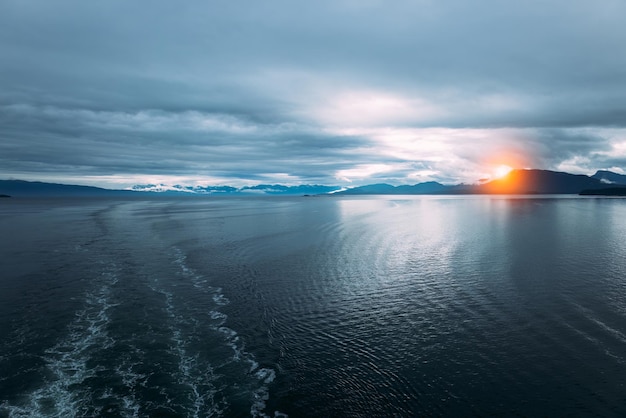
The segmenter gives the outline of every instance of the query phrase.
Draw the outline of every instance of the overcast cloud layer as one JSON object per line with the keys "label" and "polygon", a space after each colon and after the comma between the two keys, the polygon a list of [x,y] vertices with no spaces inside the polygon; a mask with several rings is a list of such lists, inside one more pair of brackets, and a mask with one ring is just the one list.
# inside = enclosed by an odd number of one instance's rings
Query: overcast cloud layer
{"label": "overcast cloud layer", "polygon": [[626,2],[618,1],[401,1],[339,0],[306,2],[288,1],[188,0],[183,2],[124,0],[91,1],[3,0],[0,4],[0,178],[16,178],[117,187],[149,182],[246,185],[262,183],[355,185],[385,181],[396,184],[434,180],[451,183],[489,178],[499,164],[592,174],[597,169],[626,170]]}

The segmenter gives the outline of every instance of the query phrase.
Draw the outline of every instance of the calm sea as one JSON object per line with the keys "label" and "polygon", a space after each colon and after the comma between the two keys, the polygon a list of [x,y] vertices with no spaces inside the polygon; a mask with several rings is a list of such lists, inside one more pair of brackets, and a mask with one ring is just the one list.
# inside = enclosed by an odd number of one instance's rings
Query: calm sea
{"label": "calm sea", "polygon": [[0,417],[125,417],[288,416],[294,417],[477,416],[626,416],[626,199],[581,198],[574,196],[453,196],[333,197],[211,198],[165,198],[149,200],[77,199],[2,199],[0,209]]}

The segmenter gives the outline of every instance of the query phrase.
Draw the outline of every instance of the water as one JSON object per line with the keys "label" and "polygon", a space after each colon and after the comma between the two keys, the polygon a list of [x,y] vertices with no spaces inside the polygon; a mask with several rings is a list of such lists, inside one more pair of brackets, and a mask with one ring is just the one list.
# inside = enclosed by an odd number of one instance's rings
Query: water
{"label": "water", "polygon": [[571,197],[444,196],[336,197],[127,199],[3,200],[0,204],[0,417],[124,416],[128,417],[283,416],[625,416],[626,406],[626,200]]}

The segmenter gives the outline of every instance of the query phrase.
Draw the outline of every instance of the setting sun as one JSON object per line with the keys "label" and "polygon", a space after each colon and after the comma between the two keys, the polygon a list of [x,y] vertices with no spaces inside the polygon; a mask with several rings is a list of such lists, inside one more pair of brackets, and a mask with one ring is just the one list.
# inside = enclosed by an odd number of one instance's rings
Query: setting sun
{"label": "setting sun", "polygon": [[511,172],[513,168],[507,165],[499,165],[494,171],[494,178],[500,178],[504,177]]}

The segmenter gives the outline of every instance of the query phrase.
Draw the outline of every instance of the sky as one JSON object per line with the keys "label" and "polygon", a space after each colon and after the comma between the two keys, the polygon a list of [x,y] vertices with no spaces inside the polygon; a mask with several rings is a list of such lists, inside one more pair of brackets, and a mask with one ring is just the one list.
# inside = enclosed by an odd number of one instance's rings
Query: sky
{"label": "sky", "polygon": [[411,184],[428,181],[473,183],[495,177],[503,167],[536,168],[592,175],[599,168],[626,172],[626,2],[619,0],[567,0],[510,2],[491,0],[337,0],[295,1],[187,0],[178,2],[159,0],[0,0],[0,177],[119,188],[148,183],[243,186],[264,183],[338,185],[348,187],[374,183]]}

